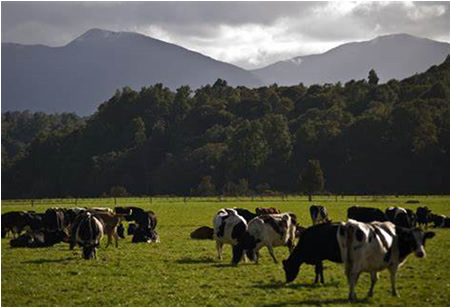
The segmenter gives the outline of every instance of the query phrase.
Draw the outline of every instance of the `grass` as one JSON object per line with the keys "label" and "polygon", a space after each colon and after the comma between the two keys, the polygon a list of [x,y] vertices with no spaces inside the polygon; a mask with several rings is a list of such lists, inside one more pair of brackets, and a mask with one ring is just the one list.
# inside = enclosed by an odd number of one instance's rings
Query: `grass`
{"label": "grass", "polygon": [[[309,205],[305,198],[289,198],[287,202],[276,198],[267,198],[253,202],[249,199],[228,199],[224,202],[219,202],[215,199],[190,199],[185,204],[182,199],[153,198],[151,204],[149,198],[117,199],[117,205],[135,205],[154,210],[159,218],[157,230],[161,240],[161,244],[132,244],[130,236],[119,242],[119,248],[110,247],[105,249],[106,239],[97,254],[99,260],[83,261],[79,248],[70,252],[66,243],[45,249],[10,249],[8,238],[1,241],[1,301],[3,306],[120,306],[292,306],[296,305],[329,306],[340,306],[346,304],[348,289],[342,265],[325,262],[325,285],[313,285],[314,271],[312,266],[304,265],[295,281],[288,285],[284,284],[284,274],[280,264],[273,263],[266,249],[261,250],[260,264],[244,263],[236,267],[230,266],[231,246],[225,246],[224,261],[217,260],[214,241],[191,241],[188,234],[198,226],[211,225],[213,216],[219,208],[237,206],[252,209],[261,206],[274,206],[282,210],[296,213],[302,226],[310,226]],[[441,306],[448,305],[450,298],[450,229],[436,229],[437,236],[427,243],[427,257],[420,260],[411,255],[404,266],[400,268],[397,282],[400,298],[391,297],[388,271],[382,271],[372,299],[365,298],[369,285],[369,275],[363,274],[357,286],[358,302],[354,306],[420,306],[424,305]],[[343,198],[323,197],[316,201],[327,207],[330,216],[334,221],[345,220],[347,207],[355,204],[383,208],[393,205],[414,209],[424,204],[440,214],[450,215],[450,197],[429,197],[419,196],[378,198],[353,196]],[[32,209],[30,201],[2,201],[2,213],[13,210],[35,210],[40,213],[50,206],[74,206],[74,200],[38,200]],[[77,201],[77,206],[114,206],[114,199],[87,199]],[[276,256],[280,262],[288,256],[287,248],[276,248]],[[409,199],[419,200],[420,204],[404,204]]]}

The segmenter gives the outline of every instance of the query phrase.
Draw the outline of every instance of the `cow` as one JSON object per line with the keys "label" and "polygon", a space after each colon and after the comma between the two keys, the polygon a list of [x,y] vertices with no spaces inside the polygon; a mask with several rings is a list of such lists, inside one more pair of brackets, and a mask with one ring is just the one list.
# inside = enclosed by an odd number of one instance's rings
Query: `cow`
{"label": "cow", "polygon": [[17,211],[11,211],[1,215],[1,238],[5,238],[8,233],[11,232],[14,239],[18,235],[20,235],[24,230],[28,223],[28,212],[24,211],[19,212]]}
{"label": "cow", "polygon": [[264,246],[266,246],[274,262],[278,263],[274,253],[273,247],[282,246],[287,246],[290,252],[292,252],[294,245],[297,221],[295,216],[288,213],[284,213],[278,214],[263,215],[255,218],[248,223],[247,232],[244,239],[244,247],[252,257],[257,264],[259,260],[259,250]]}
{"label": "cow", "polygon": [[120,238],[124,239],[125,237],[125,229],[123,224],[121,223],[120,223],[117,228],[117,233]]}
{"label": "cow", "polygon": [[133,235],[137,227],[135,223],[129,223],[127,230],[127,235]]}
{"label": "cow", "polygon": [[337,235],[340,224],[336,223],[322,223],[310,227],[301,232],[298,243],[288,258],[283,261],[283,270],[284,268],[287,283],[294,281],[298,274],[301,266],[304,263],[312,265],[315,265],[315,283],[319,282],[324,283],[322,260],[328,260],[337,263],[342,263],[341,253],[337,239]]}
{"label": "cow", "polygon": [[68,225],[72,225],[74,222],[77,216],[85,212],[86,212],[87,209],[85,208],[75,207],[77,208],[73,208],[65,210],[65,223]]}
{"label": "cow", "polygon": [[159,237],[155,230],[157,223],[157,219],[156,214],[150,210],[146,212],[137,211],[134,216],[136,227],[133,234],[132,243],[145,242],[149,243],[152,242],[159,242]]}
{"label": "cow", "polygon": [[118,243],[119,237],[117,230],[118,227],[123,217],[117,216],[115,214],[108,211],[98,211],[96,210],[92,211],[89,208],[88,212],[90,212],[97,218],[101,221],[103,225],[103,229],[104,233],[107,237],[107,241],[106,248],[112,243],[112,238],[114,237],[115,242],[115,246],[118,247]]}
{"label": "cow", "polygon": [[101,238],[103,237],[104,230],[103,225],[99,218],[94,215],[90,212],[86,212],[80,216],[76,224],[75,237],[75,242],[83,248],[83,258],[87,260],[90,259],[97,259],[96,252],[96,248],[99,246]]}
{"label": "cow", "polygon": [[113,209],[106,207],[94,207],[87,209],[92,212],[104,212],[114,214],[114,213]]}
{"label": "cow", "polygon": [[245,218],[238,214],[236,209],[227,208],[219,210],[213,219],[214,237],[216,241],[217,254],[219,259],[223,260],[222,249],[224,244],[231,244],[233,249],[232,265],[237,265],[244,255],[244,237],[247,230],[247,222]]}
{"label": "cow", "polygon": [[340,225],[338,236],[338,240],[341,252],[342,259],[345,264],[345,271],[349,286],[349,300],[354,301],[356,298],[355,287],[360,274],[368,271],[371,275],[371,285],[368,293],[368,297],[372,297],[375,284],[377,280],[379,271],[386,269],[390,271],[392,287],[392,295],[397,297],[398,293],[396,287],[396,274],[398,269],[405,261],[409,254],[414,253],[418,258],[422,258],[426,255],[424,249],[426,240],[434,237],[435,232],[424,232],[418,228],[405,228],[397,226],[390,222],[380,222],[364,223],[353,220],[349,221]]}
{"label": "cow", "polygon": [[352,219],[358,221],[367,223],[371,222],[376,221],[384,222],[388,220],[385,214],[381,210],[376,208],[364,207],[353,206],[349,208],[348,207],[347,214],[348,219]]}
{"label": "cow", "polygon": [[398,226],[402,227],[411,228],[412,224],[410,218],[407,211],[403,208],[399,207],[390,207],[385,210],[385,214],[388,220]]}
{"label": "cow", "polygon": [[312,221],[313,225],[315,225],[321,223],[325,223],[329,222],[328,215],[328,213],[325,207],[320,205],[311,205],[310,208],[310,214]]}
{"label": "cow", "polygon": [[424,207],[418,207],[416,210],[417,222],[419,226],[419,227],[423,225],[426,227],[427,227],[429,222],[430,222],[431,210],[426,206]]}
{"label": "cow", "polygon": [[450,217],[444,216],[446,215],[441,215],[431,214],[430,219],[434,224],[434,228],[449,228],[450,226]]}
{"label": "cow", "polygon": [[265,208],[264,208],[259,207],[255,209],[256,215],[259,216],[269,214],[278,214],[282,212],[280,210],[273,207]]}
{"label": "cow", "polygon": [[50,247],[58,243],[63,242],[68,242],[68,234],[64,231],[50,231],[43,229],[42,230],[30,233],[23,234],[17,238],[11,240],[9,245],[13,248],[19,247],[36,248]]}
{"label": "cow", "polygon": [[247,223],[251,221],[253,218],[257,217],[257,215],[246,209],[242,208],[233,208],[237,213],[239,215],[245,219]]}
{"label": "cow", "polygon": [[204,240],[213,240],[214,238],[214,229],[210,227],[206,226],[201,226],[203,227],[200,227],[191,232],[190,235],[191,239]]}
{"label": "cow", "polygon": [[144,209],[137,207],[129,206],[127,207],[116,207],[114,208],[114,212],[118,215],[123,215],[125,220],[129,222],[130,221],[135,221],[136,219],[139,215],[140,214],[144,213],[145,211]]}
{"label": "cow", "polygon": [[61,208],[48,208],[45,213],[42,220],[44,229],[48,230],[49,231],[61,231],[65,229],[67,225],[67,224],[65,220],[65,210]]}

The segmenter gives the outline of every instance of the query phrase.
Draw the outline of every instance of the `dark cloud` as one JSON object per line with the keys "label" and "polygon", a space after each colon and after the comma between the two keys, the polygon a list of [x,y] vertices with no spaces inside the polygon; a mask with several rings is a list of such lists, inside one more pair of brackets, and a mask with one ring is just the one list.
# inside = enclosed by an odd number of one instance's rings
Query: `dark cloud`
{"label": "dark cloud", "polygon": [[2,41],[30,44],[39,43],[54,46],[64,45],[91,28],[101,28],[116,31],[135,31],[174,43],[247,68],[252,68],[294,56],[324,51],[340,44],[356,40],[368,40],[380,35],[396,33],[405,33],[450,42],[450,4],[446,2],[2,2]]}

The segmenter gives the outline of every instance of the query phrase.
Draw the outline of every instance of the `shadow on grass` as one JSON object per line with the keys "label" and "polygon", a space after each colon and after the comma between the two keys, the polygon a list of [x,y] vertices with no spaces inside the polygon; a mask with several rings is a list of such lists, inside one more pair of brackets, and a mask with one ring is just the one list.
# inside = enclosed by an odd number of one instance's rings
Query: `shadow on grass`
{"label": "shadow on grass", "polygon": [[368,298],[360,299],[355,300],[357,301],[351,302],[345,298],[336,298],[332,299],[322,299],[324,300],[316,299],[309,299],[297,301],[288,301],[279,303],[267,304],[261,306],[268,307],[280,307],[290,305],[304,305],[319,306],[335,304],[336,305],[347,305],[351,306],[352,304],[359,303],[369,303],[369,302]]}
{"label": "shadow on grass", "polygon": [[253,287],[263,289],[276,289],[285,288],[296,289],[307,288],[311,289],[314,288],[331,287],[336,287],[340,284],[336,280],[335,282],[331,282],[323,284],[307,283],[293,283],[287,284],[283,282],[277,282],[265,284],[257,284],[253,285]]}
{"label": "shadow on grass", "polygon": [[35,264],[54,263],[61,263],[69,261],[80,258],[78,257],[65,257],[67,258],[53,259],[46,259],[44,258],[32,260],[21,262],[24,264]]}
{"label": "shadow on grass", "polygon": [[204,263],[205,264],[214,262],[214,259],[210,258],[198,258],[200,259],[193,258],[189,258],[185,257],[175,261],[176,263],[181,264],[200,264]]}

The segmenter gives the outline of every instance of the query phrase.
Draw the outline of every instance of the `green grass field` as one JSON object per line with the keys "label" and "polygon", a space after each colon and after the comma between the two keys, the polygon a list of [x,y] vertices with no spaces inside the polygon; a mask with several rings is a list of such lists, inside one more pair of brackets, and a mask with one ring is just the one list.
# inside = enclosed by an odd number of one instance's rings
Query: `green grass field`
{"label": "green grass field", "polygon": [[[266,249],[261,250],[260,264],[243,263],[236,267],[230,266],[231,256],[231,247],[226,245],[224,251],[225,261],[216,260],[215,241],[194,241],[189,238],[190,232],[201,225],[211,226],[213,217],[219,208],[238,206],[253,210],[257,207],[271,206],[297,214],[301,225],[310,227],[309,204],[305,198],[290,198],[285,202],[277,198],[267,198],[263,200],[231,199],[221,202],[216,199],[191,199],[186,203],[181,199],[153,198],[151,204],[149,199],[130,198],[117,200],[117,205],[135,205],[153,210],[158,216],[158,230],[161,244],[131,244],[131,237],[121,240],[118,248],[111,247],[105,249],[105,238],[97,254],[98,259],[89,261],[83,260],[79,249],[70,252],[66,243],[45,249],[10,249],[8,238],[2,239],[1,256],[1,301],[3,306],[148,306],[290,306],[298,305],[337,306],[347,304],[348,289],[342,265],[325,262],[325,285],[313,285],[314,271],[312,266],[304,265],[295,281],[288,285],[284,285],[284,274],[280,264],[273,263]],[[399,271],[397,285],[401,298],[391,297],[388,271],[382,271],[372,299],[365,299],[369,284],[368,273],[361,276],[357,289],[359,301],[353,305],[396,306],[449,306],[450,299],[450,229],[436,229],[437,236],[426,243],[427,258],[418,259],[411,255]],[[415,196],[403,197],[349,197],[323,197],[314,201],[326,206],[332,219],[338,221],[346,219],[346,208],[352,205],[370,206],[382,208],[393,205],[414,209],[418,206],[426,205],[437,213],[450,215],[450,197]],[[51,206],[74,207],[74,200],[47,200],[36,202],[32,208],[30,201],[2,201],[2,213],[14,210],[34,210],[41,213]],[[78,200],[77,206],[114,206],[114,200],[107,199]],[[287,248],[281,247],[276,249],[276,256],[280,262],[288,256]],[[410,199],[419,200],[421,204],[405,204]]]}

